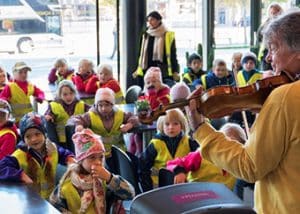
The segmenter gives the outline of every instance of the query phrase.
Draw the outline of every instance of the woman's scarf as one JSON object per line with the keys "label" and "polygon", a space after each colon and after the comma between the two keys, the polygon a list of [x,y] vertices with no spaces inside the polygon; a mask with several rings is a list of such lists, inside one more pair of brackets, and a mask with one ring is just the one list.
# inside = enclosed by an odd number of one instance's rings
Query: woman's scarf
{"label": "woman's scarf", "polygon": [[154,37],[153,52],[153,56],[152,60],[154,61],[158,61],[163,62],[164,46],[164,36],[167,31],[167,30],[164,24],[162,22],[161,25],[154,29],[150,28],[147,29],[146,34],[144,34],[142,43],[141,52],[141,65],[142,69],[144,69],[148,68],[148,60],[147,62],[148,57],[147,50],[148,48],[149,36],[147,34],[149,34],[149,35]]}

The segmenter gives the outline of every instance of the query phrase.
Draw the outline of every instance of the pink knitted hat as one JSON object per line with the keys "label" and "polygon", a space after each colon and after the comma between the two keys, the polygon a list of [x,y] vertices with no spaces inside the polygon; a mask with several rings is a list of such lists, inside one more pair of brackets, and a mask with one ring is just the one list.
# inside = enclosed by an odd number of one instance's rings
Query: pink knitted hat
{"label": "pink knitted hat", "polygon": [[84,159],[93,154],[101,153],[105,153],[105,149],[103,144],[99,136],[94,134],[90,129],[83,129],[82,131],[78,132],[75,133],[72,137],[75,147],[76,161],[80,161]]}
{"label": "pink knitted hat", "polygon": [[170,92],[170,96],[172,101],[173,102],[180,99],[186,99],[190,94],[191,93],[189,87],[183,82],[179,82],[181,83],[177,83],[171,88]]}

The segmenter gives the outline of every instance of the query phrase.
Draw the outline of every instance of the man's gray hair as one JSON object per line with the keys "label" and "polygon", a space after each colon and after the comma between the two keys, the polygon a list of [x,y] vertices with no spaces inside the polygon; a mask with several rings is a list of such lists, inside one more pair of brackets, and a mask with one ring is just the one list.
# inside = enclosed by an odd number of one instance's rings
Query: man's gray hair
{"label": "man's gray hair", "polygon": [[276,40],[281,43],[286,44],[288,48],[292,51],[300,52],[300,9],[298,9],[294,8],[271,21],[266,27],[263,31],[263,36],[265,45],[268,46],[268,44],[272,43]]}

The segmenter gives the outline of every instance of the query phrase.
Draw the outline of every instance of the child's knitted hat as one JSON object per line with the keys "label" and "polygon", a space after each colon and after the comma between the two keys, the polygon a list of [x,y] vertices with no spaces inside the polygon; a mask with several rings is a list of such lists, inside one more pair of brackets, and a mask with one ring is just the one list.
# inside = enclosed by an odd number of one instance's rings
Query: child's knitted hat
{"label": "child's knitted hat", "polygon": [[4,99],[0,99],[0,112],[5,112],[6,114],[10,114],[11,112],[11,107],[9,103],[5,100]]}
{"label": "child's knitted hat", "polygon": [[77,91],[75,86],[73,82],[69,80],[63,80],[59,82],[58,87],[56,91],[56,98],[60,98],[61,96],[61,92],[62,88],[66,86],[67,87],[69,87],[72,92],[77,96]]}
{"label": "child's knitted hat", "polygon": [[72,139],[74,143],[75,147],[76,161],[80,161],[84,159],[93,154],[101,153],[105,153],[105,149],[103,144],[99,136],[95,134],[89,129],[83,129],[82,131],[78,132],[77,132],[73,135]]}
{"label": "child's knitted hat", "polygon": [[35,128],[39,130],[46,136],[47,132],[46,125],[46,121],[43,115],[41,115],[35,112],[29,112],[22,117],[19,123],[20,133],[23,140],[24,138],[24,136],[27,130],[31,128]]}
{"label": "child's knitted hat", "polygon": [[144,81],[145,83],[148,78],[153,78],[159,80],[162,84],[162,76],[161,71],[159,67],[150,67],[147,71],[144,77]]}
{"label": "child's knitted hat", "polygon": [[113,90],[109,88],[99,88],[96,93],[95,98],[95,105],[96,105],[101,101],[106,101],[112,104],[115,104],[115,94]]}
{"label": "child's knitted hat", "polygon": [[257,58],[255,54],[251,52],[246,52],[248,53],[244,53],[242,59],[241,58],[242,65],[246,63],[247,63],[248,60],[252,60],[256,65],[257,63]]}
{"label": "child's knitted hat", "polygon": [[185,99],[189,96],[191,92],[190,91],[189,87],[183,82],[179,82],[181,83],[175,83],[177,84],[173,85],[170,91],[170,95],[172,102],[177,101],[175,100]]}

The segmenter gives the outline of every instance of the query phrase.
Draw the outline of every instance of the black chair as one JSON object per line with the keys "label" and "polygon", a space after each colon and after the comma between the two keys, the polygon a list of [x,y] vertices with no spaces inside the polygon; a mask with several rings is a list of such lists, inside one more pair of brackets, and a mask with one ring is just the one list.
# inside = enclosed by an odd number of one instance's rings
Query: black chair
{"label": "black chair", "polygon": [[57,143],[59,142],[58,137],[56,130],[56,126],[53,122],[47,121],[46,123],[47,135],[49,139],[53,142]]}
{"label": "black chair", "polygon": [[196,182],[192,183],[187,183],[179,184],[163,187],[146,192],[139,195],[134,198],[129,209],[131,214],[137,214],[170,213],[174,214],[185,213],[194,214],[199,213],[214,214],[218,213],[231,214],[255,214],[255,212],[252,208],[247,206],[230,190],[223,184],[206,182]]}
{"label": "black chair", "polygon": [[164,168],[162,168],[159,170],[158,177],[158,186],[161,187],[171,185],[175,184],[174,183],[174,173]]}
{"label": "black chair", "polygon": [[111,152],[112,158],[114,162],[114,166],[117,174],[118,174],[132,184],[135,189],[135,191],[136,195],[141,193],[142,192],[138,180],[137,170],[132,161],[126,153],[116,146],[113,145],[111,149]]}
{"label": "black chair", "polygon": [[135,103],[135,100],[136,102],[138,98],[142,91],[141,87],[137,85],[132,85],[134,86],[131,86],[127,89],[125,97],[125,100],[127,104],[131,103]]}

